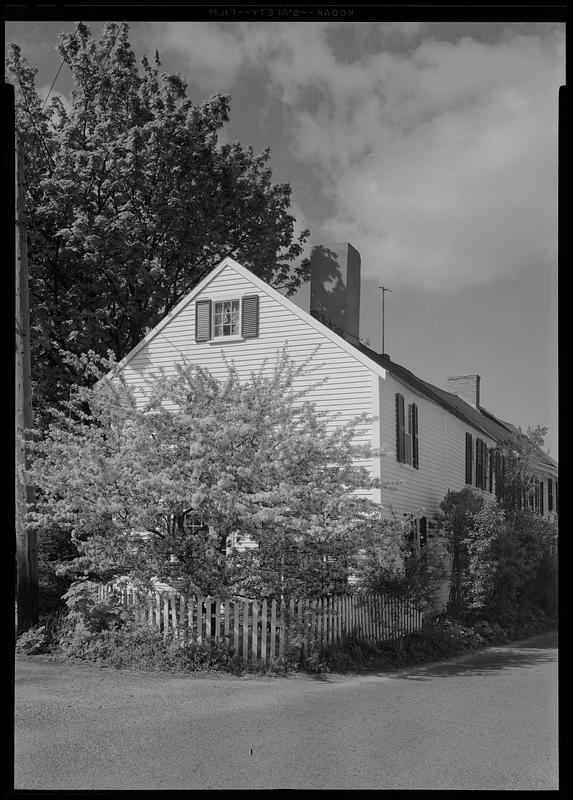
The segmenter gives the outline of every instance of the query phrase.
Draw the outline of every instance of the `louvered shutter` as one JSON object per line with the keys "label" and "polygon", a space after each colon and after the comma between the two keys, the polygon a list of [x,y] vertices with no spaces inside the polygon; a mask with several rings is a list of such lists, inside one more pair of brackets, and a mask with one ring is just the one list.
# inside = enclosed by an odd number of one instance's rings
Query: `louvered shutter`
{"label": "louvered shutter", "polygon": [[399,392],[396,396],[396,448],[397,460],[400,462],[404,462],[405,456],[405,431],[404,429],[405,423],[404,398]]}
{"label": "louvered shutter", "polygon": [[472,436],[470,433],[466,433],[466,471],[465,480],[467,484],[472,484],[473,450],[473,445]]}
{"label": "louvered shutter", "polygon": [[485,455],[484,451],[485,447],[485,443],[480,439],[476,439],[476,469],[475,482],[477,487],[483,489],[485,488],[485,463],[484,459]]}
{"label": "louvered shutter", "polygon": [[489,450],[489,492],[492,493],[493,491],[493,486],[494,464],[494,450],[493,448]]}
{"label": "louvered shutter", "polygon": [[553,511],[553,481],[549,477],[548,482],[548,511],[551,512]]}
{"label": "louvered shutter", "polygon": [[242,336],[245,338],[256,338],[259,334],[259,299],[258,295],[249,295],[242,298]]}
{"label": "louvered shutter", "polygon": [[414,402],[411,406],[411,419],[412,441],[412,466],[417,469],[419,469],[418,431],[418,410],[417,406]]}
{"label": "louvered shutter", "polygon": [[542,479],[540,480],[539,489],[539,513],[543,515],[544,513],[544,483]]}
{"label": "louvered shutter", "polygon": [[211,340],[211,299],[205,300],[197,300],[195,304],[195,341],[200,342]]}

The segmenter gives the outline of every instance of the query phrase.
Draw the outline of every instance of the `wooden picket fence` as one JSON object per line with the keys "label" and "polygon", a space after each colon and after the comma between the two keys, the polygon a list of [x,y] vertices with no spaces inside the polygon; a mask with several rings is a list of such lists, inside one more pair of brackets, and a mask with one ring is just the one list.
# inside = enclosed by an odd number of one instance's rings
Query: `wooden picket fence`
{"label": "wooden picket fence", "polygon": [[128,586],[91,584],[99,602],[112,600],[113,595],[123,605],[133,608],[136,622],[140,625],[158,629],[166,638],[173,636],[185,643],[224,642],[245,661],[267,663],[295,648],[302,650],[314,644],[334,645],[350,635],[372,643],[395,639],[422,627],[424,613],[408,601],[375,594],[347,594],[316,599],[293,600],[289,602],[205,597],[197,596],[187,597],[174,591],[157,591],[143,594]]}

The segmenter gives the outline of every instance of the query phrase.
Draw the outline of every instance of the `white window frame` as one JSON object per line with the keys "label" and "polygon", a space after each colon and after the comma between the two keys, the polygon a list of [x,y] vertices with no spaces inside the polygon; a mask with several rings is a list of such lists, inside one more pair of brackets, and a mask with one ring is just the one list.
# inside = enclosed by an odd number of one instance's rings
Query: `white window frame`
{"label": "white window frame", "polygon": [[[238,339],[242,338],[242,298],[234,296],[235,297],[229,297],[214,299],[212,299],[212,337],[211,341],[217,341],[234,339]],[[236,303],[238,307],[237,309],[238,319],[238,332],[226,334],[225,333],[219,334],[216,333],[216,321],[217,313],[216,309],[218,305],[224,304],[225,303]]]}

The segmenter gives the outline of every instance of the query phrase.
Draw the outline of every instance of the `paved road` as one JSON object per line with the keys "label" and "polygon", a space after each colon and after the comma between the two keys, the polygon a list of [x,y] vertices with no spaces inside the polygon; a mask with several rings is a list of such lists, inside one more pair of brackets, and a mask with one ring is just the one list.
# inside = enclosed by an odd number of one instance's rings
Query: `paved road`
{"label": "paved road", "polygon": [[59,665],[31,658],[18,659],[16,667],[15,789],[76,789],[323,788],[557,790],[557,662],[556,635],[548,634],[516,644],[496,647],[457,660],[416,668],[392,675],[267,678],[193,678],[98,669],[94,667]]}

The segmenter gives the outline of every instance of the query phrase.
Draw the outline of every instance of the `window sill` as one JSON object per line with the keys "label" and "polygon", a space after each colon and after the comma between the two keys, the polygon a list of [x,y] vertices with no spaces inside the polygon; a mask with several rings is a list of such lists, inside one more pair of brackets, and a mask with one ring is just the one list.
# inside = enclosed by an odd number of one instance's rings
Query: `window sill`
{"label": "window sill", "polygon": [[407,462],[397,462],[400,466],[405,467],[415,472],[419,472],[420,471],[419,467],[415,467],[411,464]]}
{"label": "window sill", "polygon": [[244,342],[245,338],[242,336],[230,336],[226,337],[219,337],[209,340],[208,345],[216,345],[223,344],[231,342]]}

